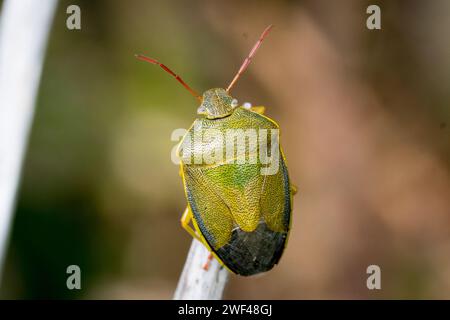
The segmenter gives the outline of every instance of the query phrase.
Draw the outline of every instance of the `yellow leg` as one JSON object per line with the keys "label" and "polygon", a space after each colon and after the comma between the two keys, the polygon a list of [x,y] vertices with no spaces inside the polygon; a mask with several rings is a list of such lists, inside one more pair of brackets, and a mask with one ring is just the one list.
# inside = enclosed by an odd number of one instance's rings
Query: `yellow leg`
{"label": "yellow leg", "polygon": [[204,242],[195,231],[189,224],[191,221],[193,217],[193,215],[189,207],[187,207],[184,212],[181,219],[181,224],[184,229],[194,238],[201,242],[201,243],[205,244]]}
{"label": "yellow leg", "polygon": [[296,186],[292,184],[291,185],[291,191],[292,195],[295,195],[298,191],[298,190],[297,186]]}
{"label": "yellow leg", "polygon": [[264,114],[265,110],[265,107],[263,106],[252,106],[250,109],[250,110],[259,114]]}
{"label": "yellow leg", "polygon": [[[201,239],[195,231],[189,224],[194,216],[188,206],[182,216],[181,220],[181,224],[182,226],[191,236],[199,241],[204,244],[206,248],[209,248],[207,244],[205,243],[203,239]],[[211,251],[210,253],[205,264],[204,263],[203,268],[206,272],[208,270],[210,265],[213,258],[213,255]]]}

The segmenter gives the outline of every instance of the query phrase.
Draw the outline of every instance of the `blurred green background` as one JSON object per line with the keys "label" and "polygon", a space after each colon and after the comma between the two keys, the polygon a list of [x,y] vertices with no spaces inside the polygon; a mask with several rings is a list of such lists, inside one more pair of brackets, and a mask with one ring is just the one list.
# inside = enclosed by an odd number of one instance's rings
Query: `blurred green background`
{"label": "blurred green background", "polygon": [[[24,166],[8,253],[0,290],[0,298],[165,299],[173,295],[191,240],[178,223],[186,204],[178,167],[170,161],[170,153],[175,144],[169,137],[175,128],[188,128],[196,116],[197,101],[173,79],[157,67],[135,60],[134,53],[144,53],[167,64],[197,91],[227,86],[263,29],[272,22],[275,27],[232,92],[239,101],[267,106],[267,114],[280,124],[283,144],[292,180],[300,189],[294,200],[293,225],[289,245],[279,265],[267,275],[248,278],[232,276],[224,298],[237,299],[368,298],[450,298],[450,141],[449,137],[450,65],[450,1],[377,1],[382,9],[382,30],[372,32],[366,28],[366,8],[372,1],[160,1],[60,1],[52,28],[32,130]],[[66,289],[66,268],[73,263],[82,267],[82,291]],[[366,289],[366,269],[369,264],[378,264],[382,271],[382,291]],[[82,30],[73,31],[66,29],[66,9],[71,3],[81,6]]]}

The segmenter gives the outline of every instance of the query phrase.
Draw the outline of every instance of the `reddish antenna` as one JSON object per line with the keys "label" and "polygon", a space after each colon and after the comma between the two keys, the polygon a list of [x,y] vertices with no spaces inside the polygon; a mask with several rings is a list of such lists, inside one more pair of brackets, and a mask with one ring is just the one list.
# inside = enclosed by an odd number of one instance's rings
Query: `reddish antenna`
{"label": "reddish antenna", "polygon": [[245,70],[246,70],[250,63],[253,57],[260,46],[262,42],[269,32],[272,29],[273,25],[269,25],[263,32],[258,40],[250,52],[248,56],[244,61],[239,70],[231,82],[226,90],[228,93]]}
{"label": "reddish antenna", "polygon": [[135,57],[140,60],[148,62],[152,64],[154,64],[158,65],[163,69],[174,77],[195,97],[201,102],[202,101],[202,97],[194,90],[190,87],[176,74],[173,71],[163,64],[156,60],[145,56],[140,54],[136,54]]}

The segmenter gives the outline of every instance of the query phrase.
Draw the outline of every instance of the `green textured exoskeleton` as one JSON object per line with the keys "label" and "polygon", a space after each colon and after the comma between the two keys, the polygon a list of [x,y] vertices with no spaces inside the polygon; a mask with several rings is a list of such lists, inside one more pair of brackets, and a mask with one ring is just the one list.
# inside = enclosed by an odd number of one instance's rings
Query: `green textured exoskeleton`
{"label": "green textured exoskeleton", "polygon": [[[205,117],[196,119],[180,143],[177,153],[181,161],[180,173],[182,177],[188,205],[181,219],[182,225],[192,236],[202,242],[221,263],[234,273],[246,276],[268,271],[279,261],[286,245],[291,223],[292,199],[295,190],[290,183],[285,159],[279,143],[279,127],[274,121],[263,115],[264,107],[239,106],[238,102],[228,92],[245,69],[270,28],[270,25],[263,33],[231,83],[226,90],[219,88],[207,90],[201,97],[168,68],[151,58],[138,56],[142,59],[159,65],[174,76],[195,96],[202,102],[197,112]],[[190,226],[191,221],[194,228]]]}

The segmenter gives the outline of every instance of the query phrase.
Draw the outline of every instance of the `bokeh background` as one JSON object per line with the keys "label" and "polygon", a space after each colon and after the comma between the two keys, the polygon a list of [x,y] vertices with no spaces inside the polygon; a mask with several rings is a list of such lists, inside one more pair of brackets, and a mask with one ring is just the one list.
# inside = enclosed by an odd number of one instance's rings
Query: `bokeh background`
{"label": "bokeh background", "polygon": [[[444,0],[424,1],[196,1],[60,1],[50,37],[32,132],[24,165],[12,232],[0,292],[1,298],[171,299],[191,241],[178,222],[186,204],[178,169],[169,158],[175,144],[169,137],[175,128],[188,128],[196,116],[197,102],[177,82],[159,68],[136,60],[134,53],[145,53],[166,63],[198,91],[227,85],[263,29],[272,22],[275,27],[232,93],[239,100],[267,106],[267,114],[281,124],[283,145],[292,180],[300,189],[294,201],[293,225],[289,244],[279,265],[268,274],[249,278],[232,276],[224,297],[232,299],[423,298],[450,298],[450,109],[450,2]],[[66,266],[77,263],[82,269],[82,291],[66,289]],[[82,13],[82,30],[73,32],[66,28],[66,7],[78,3]],[[366,28],[367,5],[380,4],[383,30],[371,31]],[[382,271],[382,290],[368,291],[366,269],[369,264],[378,264]]]}

